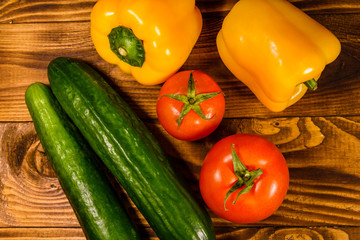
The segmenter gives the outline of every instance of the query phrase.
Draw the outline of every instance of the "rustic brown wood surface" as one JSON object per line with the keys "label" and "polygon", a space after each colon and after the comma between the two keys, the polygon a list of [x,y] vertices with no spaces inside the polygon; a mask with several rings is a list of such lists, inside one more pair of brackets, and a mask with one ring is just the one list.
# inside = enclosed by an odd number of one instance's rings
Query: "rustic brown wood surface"
{"label": "rustic brown wood surface", "polygon": [[[182,69],[196,69],[204,71],[214,78],[225,93],[226,105],[225,118],[217,130],[207,138],[194,142],[185,142],[174,139],[163,130],[157,119],[155,105],[160,86],[144,86],[137,83],[132,77],[121,72],[118,68],[103,61],[95,51],[90,36],[90,12],[96,0],[60,0],[56,1],[42,0],[1,0],[0,5],[0,239],[85,239],[77,220],[43,151],[24,101],[25,90],[32,82],[42,82],[48,84],[46,69],[48,64],[53,58],[61,56],[73,57],[88,62],[104,75],[110,83],[144,121],[160,142],[174,165],[184,176],[199,200],[198,178],[202,162],[209,149],[223,137],[236,133],[254,133],[265,137],[277,145],[286,158],[290,172],[290,187],[285,200],[277,212],[266,220],[248,225],[234,224],[218,218],[209,209],[217,234],[217,239],[335,240],[360,239],[360,4],[358,0],[306,0],[290,1],[329,29],[341,40],[342,52],[336,61],[328,65],[319,81],[319,89],[306,95],[296,104],[280,113],[272,113],[260,104],[249,89],[233,76],[220,60],[215,43],[216,34],[220,30],[222,21],[236,1],[200,0],[195,2],[202,11],[204,24],[200,38]],[[155,234],[118,184],[118,192],[141,230],[144,239],[157,239]]]}

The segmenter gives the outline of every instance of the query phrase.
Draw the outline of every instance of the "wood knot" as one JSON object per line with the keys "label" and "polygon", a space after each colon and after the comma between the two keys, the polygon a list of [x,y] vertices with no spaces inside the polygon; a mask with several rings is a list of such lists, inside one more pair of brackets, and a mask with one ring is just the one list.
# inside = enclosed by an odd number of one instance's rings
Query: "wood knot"
{"label": "wood knot", "polygon": [[8,124],[3,135],[4,141],[2,141],[3,146],[1,147],[5,150],[7,157],[7,162],[10,169],[9,169],[12,174],[19,177],[25,174],[27,179],[33,182],[34,181],[38,182],[40,178],[57,178],[49,163],[35,131],[34,127],[32,123],[26,124],[15,124]]}
{"label": "wood knot", "polygon": [[276,240],[280,239],[287,240],[324,240],[323,236],[317,232],[310,229],[304,228],[298,228],[294,229],[290,228],[291,229],[282,229],[278,230],[273,234],[269,237],[269,240]]}

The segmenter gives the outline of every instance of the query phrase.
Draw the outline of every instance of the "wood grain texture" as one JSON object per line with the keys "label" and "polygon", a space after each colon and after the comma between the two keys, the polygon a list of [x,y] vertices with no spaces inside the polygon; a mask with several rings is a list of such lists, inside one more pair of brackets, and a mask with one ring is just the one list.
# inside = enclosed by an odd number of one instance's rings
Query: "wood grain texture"
{"label": "wood grain texture", "polygon": [[[200,202],[201,200],[198,188],[198,178],[202,162],[210,148],[221,138],[235,133],[254,133],[265,137],[278,146],[286,158],[290,171],[290,186],[286,199],[274,215],[260,223],[251,225],[316,226],[341,225],[346,226],[360,226],[360,172],[356,170],[360,168],[360,135],[360,117],[345,118],[339,117],[320,117],[310,118],[299,118],[241,119],[225,120],[219,128],[210,136],[200,141],[194,142],[182,142],[173,138],[167,134],[157,122],[146,122],[148,127],[163,146],[173,165],[184,179]],[[31,121],[26,123],[0,123],[1,149],[0,161],[1,167],[1,187],[0,195],[2,210],[0,217],[0,227],[10,227],[14,226],[29,227],[36,227],[43,226],[50,227],[79,226],[68,202],[46,158]],[[218,226],[240,226],[221,219],[210,212],[213,222]],[[143,226],[148,224],[131,203],[128,209],[136,214],[136,221]],[[119,192],[125,200],[129,201],[121,190],[118,185]]]}
{"label": "wood grain texture", "polygon": [[[23,4],[16,2],[12,4],[5,1],[0,12],[0,22],[9,21],[9,14],[15,19],[22,19],[23,13],[31,9],[32,13],[46,9],[41,16],[53,19],[51,23],[29,18],[25,23],[13,24],[0,24],[0,100],[0,121],[31,121],[24,100],[24,93],[28,85],[33,82],[42,82],[47,83],[46,69],[49,62],[55,57],[64,56],[76,58],[86,61],[103,74],[111,85],[127,100],[138,115],[143,118],[156,118],[155,105],[160,86],[146,87],[140,85],[132,77],[121,72],[117,66],[111,65],[103,61],[96,52],[91,41],[90,32],[89,16],[80,22],[68,16],[70,12],[88,9],[88,15],[93,2],[73,3],[69,5],[67,0],[54,5],[43,2],[34,3],[30,1]],[[325,69],[319,82],[319,89],[314,92],[308,93],[297,103],[280,114],[270,112],[259,102],[248,88],[234,77],[226,68],[220,59],[216,47],[215,40],[217,33],[220,29],[222,21],[233,2],[225,3],[225,10],[222,6],[221,1],[215,2],[214,10],[205,10],[212,5],[203,0],[199,5],[203,11],[204,25],[202,33],[190,56],[182,69],[196,69],[204,71],[214,78],[225,93],[227,110],[224,118],[251,117],[258,117],[297,116],[305,114],[309,116],[333,116],[340,115],[345,116],[358,115],[360,111],[360,39],[360,15],[356,1],[334,3],[329,1],[317,5],[310,1],[295,2],[300,7],[308,10],[311,16],[328,28],[339,38],[342,44],[342,51],[338,59]],[[79,12],[74,16],[82,16]],[[314,11],[319,8],[319,12]]]}
{"label": "wood grain texture", "polygon": [[50,22],[70,22],[89,21],[90,17],[90,13],[92,8],[96,1],[97,0],[81,1],[58,0],[56,2],[44,0],[39,0],[35,1],[31,0],[3,0],[0,4],[0,23],[15,24],[19,23]]}
{"label": "wood grain texture", "polygon": [[[358,239],[360,236],[360,228],[353,228],[345,227],[333,229],[334,228],[324,228],[320,227],[312,228],[276,228],[268,227],[266,228],[233,228],[231,232],[228,232],[228,229],[218,229],[216,236],[218,240],[257,240],[261,239],[272,240],[344,240]],[[43,229],[33,228],[0,228],[0,239],[13,240],[23,239],[32,240],[41,240],[45,239],[50,240],[86,240],[82,232],[81,228],[47,228]],[[148,232],[142,232],[142,239],[155,240],[159,239],[147,228]]]}
{"label": "wood grain texture", "polygon": [[[0,23],[9,24],[43,22],[68,22],[89,21],[91,9],[96,2],[96,0],[73,1],[69,0],[59,0],[55,2],[50,2],[46,0],[39,0],[35,1],[29,0],[3,0],[0,4]],[[324,0],[320,1],[316,0],[290,0],[290,2],[308,14],[316,14],[353,13],[358,13],[360,9],[359,1],[355,0],[340,0],[335,2],[331,0]],[[225,13],[229,11],[238,0],[197,0],[196,3],[202,12],[202,13],[225,12]]]}
{"label": "wood grain texture", "polygon": [[25,239],[28,240],[45,240],[43,239],[50,240],[84,240],[86,239],[83,233],[81,228],[41,228],[43,229],[35,228],[0,228],[0,239],[13,240]]}
{"label": "wood grain texture", "polygon": [[[358,0],[289,0],[295,5],[333,32],[341,40],[342,50],[337,60],[326,67],[319,81],[318,91],[308,93],[296,104],[280,113],[272,113],[260,103],[246,86],[236,79],[224,65],[218,55],[215,40],[224,18],[238,0],[196,0],[203,16],[203,29],[194,49],[181,70],[195,69],[204,71],[214,78],[225,93],[226,105],[225,119],[214,133],[202,140],[190,142],[176,140],[164,131],[157,121],[155,103],[161,86],[144,86],[137,83],[132,77],[120,71],[118,67],[107,63],[99,57],[93,46],[90,35],[90,11],[97,0],[1,0],[0,5],[0,239],[35,240],[39,239],[60,240],[85,240],[84,236],[73,211],[50,165],[39,141],[24,101],[25,90],[33,81],[48,84],[46,68],[49,62],[59,56],[76,58],[87,62],[101,73],[108,82],[144,121],[166,151],[172,164],[198,201],[202,202],[198,184],[199,174],[203,160],[213,145],[222,138],[235,133],[251,133],[263,136],[275,144],[285,156],[290,170],[290,186],[287,196],[277,212],[267,219],[257,223],[244,225],[231,223],[219,218],[208,209],[215,226],[217,239],[224,240],[360,240],[360,31],[360,4]],[[115,179],[108,173],[110,179],[141,232],[143,239],[158,240],[155,234]]]}

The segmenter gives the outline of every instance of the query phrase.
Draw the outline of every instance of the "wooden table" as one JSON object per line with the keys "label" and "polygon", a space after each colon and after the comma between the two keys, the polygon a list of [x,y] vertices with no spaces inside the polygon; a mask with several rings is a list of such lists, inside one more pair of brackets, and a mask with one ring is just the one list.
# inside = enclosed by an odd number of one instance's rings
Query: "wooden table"
{"label": "wooden table", "polygon": [[[341,40],[342,52],[336,61],[327,66],[319,82],[319,89],[306,95],[296,104],[280,113],[272,113],[259,102],[248,88],[233,76],[220,60],[215,43],[215,39],[223,19],[237,0],[198,0],[196,3],[203,13],[203,31],[191,54],[182,69],[197,69],[206,72],[216,80],[226,95],[226,110],[225,117],[218,129],[207,138],[194,142],[178,141],[168,135],[159,125],[156,114],[155,105],[160,86],[144,86],[137,83],[132,77],[121,72],[118,68],[103,61],[94,49],[90,36],[90,12],[96,0],[60,0],[56,1],[42,0],[1,0],[0,6],[0,239],[84,239],[84,235],[72,210],[43,151],[24,101],[24,93],[28,85],[34,82],[42,82],[48,84],[46,67],[51,59],[61,56],[72,57],[86,61],[108,78],[119,93],[126,100],[154,134],[199,197],[198,182],[199,173],[203,159],[211,147],[223,137],[237,133],[254,133],[265,137],[278,146],[287,160],[290,173],[290,187],[285,200],[277,212],[266,220],[250,225],[234,224],[221,219],[209,211],[215,226],[218,239],[259,239],[314,240],[331,239],[335,240],[360,239],[360,42],[360,0],[299,0],[291,2],[332,31]],[[158,239],[137,209],[129,202],[128,209],[134,213],[134,220],[139,226],[145,239]],[[119,194],[127,198],[118,185]]]}

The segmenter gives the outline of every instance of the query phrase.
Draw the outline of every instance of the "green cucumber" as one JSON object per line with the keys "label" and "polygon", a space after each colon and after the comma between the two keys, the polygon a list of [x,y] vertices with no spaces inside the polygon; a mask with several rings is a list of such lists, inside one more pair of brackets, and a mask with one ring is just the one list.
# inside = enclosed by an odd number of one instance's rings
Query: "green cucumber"
{"label": "green cucumber", "polygon": [[25,100],[41,143],[48,157],[48,159],[75,213],[87,239],[96,240],[135,239],[141,239],[120,201],[110,182],[103,171],[101,171],[101,166],[90,147],[63,110],[48,86],[41,83],[33,83],[27,89],[25,95]]}
{"label": "green cucumber", "polygon": [[67,58],[56,58],[49,63],[48,70],[48,78],[54,94],[64,109],[87,140],[93,149],[112,173],[118,180],[159,238],[168,240],[207,239],[215,239],[212,221],[203,205],[197,202],[192,194],[184,187],[171,166],[168,158],[161,148],[159,144],[143,123],[124,100],[108,85],[98,72],[83,62]]}

